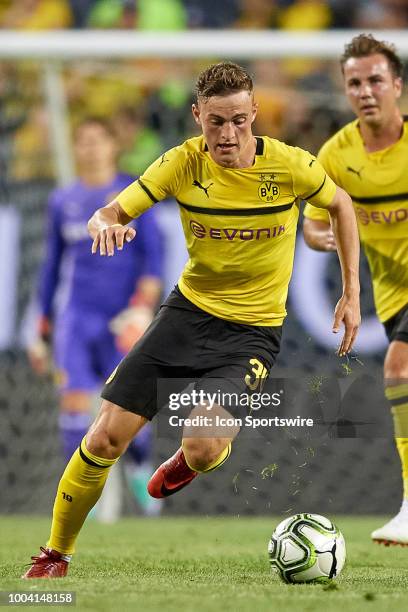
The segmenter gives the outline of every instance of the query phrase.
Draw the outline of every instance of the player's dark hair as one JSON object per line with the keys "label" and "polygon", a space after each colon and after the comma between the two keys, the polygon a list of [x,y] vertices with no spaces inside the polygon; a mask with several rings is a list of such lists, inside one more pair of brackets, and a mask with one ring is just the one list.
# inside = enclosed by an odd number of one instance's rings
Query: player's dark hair
{"label": "player's dark hair", "polygon": [[376,54],[381,54],[386,57],[392,72],[395,78],[403,76],[403,65],[401,60],[396,53],[396,48],[393,44],[382,41],[379,41],[370,34],[360,34],[352,39],[350,43],[345,46],[344,52],[340,59],[340,63],[343,74],[344,72],[344,65],[348,59],[366,57]]}
{"label": "player's dark hair", "polygon": [[199,74],[196,84],[196,91],[197,99],[207,100],[213,96],[221,96],[236,92],[243,91],[253,92],[253,82],[251,77],[247,71],[242,67],[232,62],[222,62],[210,66]]}
{"label": "player's dark hair", "polygon": [[82,127],[86,127],[90,125],[97,125],[103,128],[105,132],[115,139],[116,135],[115,131],[109,120],[102,117],[96,116],[87,116],[76,123],[73,130],[73,135],[75,139]]}

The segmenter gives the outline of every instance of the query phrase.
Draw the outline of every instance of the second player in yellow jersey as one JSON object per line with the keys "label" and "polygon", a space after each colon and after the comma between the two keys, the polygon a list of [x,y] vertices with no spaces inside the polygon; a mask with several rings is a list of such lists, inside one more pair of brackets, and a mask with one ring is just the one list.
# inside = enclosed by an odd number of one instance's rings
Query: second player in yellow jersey
{"label": "second player in yellow jersey", "polygon": [[[408,303],[408,122],[405,118],[401,139],[382,150],[366,152],[357,120],[345,126],[324,145],[319,153],[318,158],[332,179],[350,194],[354,205],[359,229],[360,238],[366,254],[371,271],[376,309],[379,319],[384,323]],[[304,213],[307,218],[329,222],[329,217],[326,211],[307,205]]]}
{"label": "second player in yellow jersey", "polygon": [[[402,64],[392,45],[377,40],[370,35],[356,36],[346,47],[341,62],[347,98],[358,119],[344,127],[323,146],[318,157],[330,176],[351,195],[358,224],[360,236],[370,267],[376,310],[390,342],[384,362],[384,378],[385,394],[391,404],[396,442],[401,460],[404,496],[400,512],[390,521],[372,533],[372,539],[378,543],[408,545],[408,267],[408,124],[397,105],[402,89]],[[307,206],[305,212],[304,235],[310,247],[320,250],[335,250],[336,246],[330,227],[330,220],[326,212]]]}

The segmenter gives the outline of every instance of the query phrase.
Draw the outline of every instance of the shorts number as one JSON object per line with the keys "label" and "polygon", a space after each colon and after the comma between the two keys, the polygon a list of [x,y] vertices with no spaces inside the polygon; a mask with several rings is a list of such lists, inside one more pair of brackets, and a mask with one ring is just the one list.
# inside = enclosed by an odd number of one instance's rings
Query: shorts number
{"label": "shorts number", "polygon": [[268,375],[268,371],[266,367],[262,363],[262,362],[255,358],[249,359],[249,363],[252,367],[251,369],[252,375],[248,373],[245,377],[245,383],[251,391],[255,391],[259,386],[263,386],[264,381]]}

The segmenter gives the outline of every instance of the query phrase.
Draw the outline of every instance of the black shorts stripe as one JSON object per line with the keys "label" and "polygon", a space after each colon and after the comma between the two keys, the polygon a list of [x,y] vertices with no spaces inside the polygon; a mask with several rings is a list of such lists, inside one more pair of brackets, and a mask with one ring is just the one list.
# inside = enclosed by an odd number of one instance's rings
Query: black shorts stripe
{"label": "black shorts stripe", "polygon": [[79,449],[80,455],[83,461],[88,464],[95,467],[104,468],[110,467],[111,466],[105,465],[101,465],[95,462],[89,458],[84,454],[80,444]]}
{"label": "black shorts stripe", "polygon": [[276,206],[247,208],[243,209],[232,209],[199,207],[183,203],[177,200],[178,204],[183,208],[191,212],[202,214],[222,216],[244,216],[263,215],[272,214],[285,211],[291,209],[295,201],[288,204]]}
{"label": "black shorts stripe", "polygon": [[371,204],[379,204],[383,203],[384,204],[408,200],[408,193],[400,193],[398,194],[384,195],[380,196],[366,197],[358,197],[350,194],[350,196],[354,202],[370,205]]}
{"label": "black shorts stripe", "polygon": [[153,202],[153,203],[157,203],[159,200],[155,198],[149,189],[144,184],[140,179],[138,179],[138,183],[148,196]]}
{"label": "black shorts stripe", "polygon": [[320,192],[324,185],[326,180],[326,176],[327,176],[326,174],[322,183],[318,189],[310,195],[306,197],[303,198],[303,200],[307,201],[315,196]]}

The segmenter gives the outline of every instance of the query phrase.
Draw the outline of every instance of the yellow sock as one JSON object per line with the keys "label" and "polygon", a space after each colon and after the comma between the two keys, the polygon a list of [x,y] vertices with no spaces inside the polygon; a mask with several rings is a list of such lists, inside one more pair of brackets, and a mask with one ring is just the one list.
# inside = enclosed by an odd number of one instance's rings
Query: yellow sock
{"label": "yellow sock", "polygon": [[229,457],[231,453],[231,443],[229,443],[219,456],[203,470],[198,470],[191,467],[186,459],[187,465],[193,470],[200,473],[206,473],[214,470],[220,467],[224,463],[226,462]]}
{"label": "yellow sock", "polygon": [[396,443],[400,458],[402,466],[403,490],[403,495],[404,499],[408,499],[408,438],[396,438]]}
{"label": "yellow sock", "polygon": [[111,460],[95,456],[87,450],[84,438],[67,465],[59,484],[54,505],[51,533],[47,546],[61,553],[69,555],[75,551],[75,542],[81,528],[89,512],[101,495],[104,486],[111,466],[118,460],[116,459]]}
{"label": "yellow sock", "polygon": [[394,425],[394,429],[396,441],[396,445],[398,450],[402,466],[403,490],[404,499],[408,499],[408,384],[405,383],[400,385],[392,386],[386,388],[385,393],[387,399],[391,402]]}

